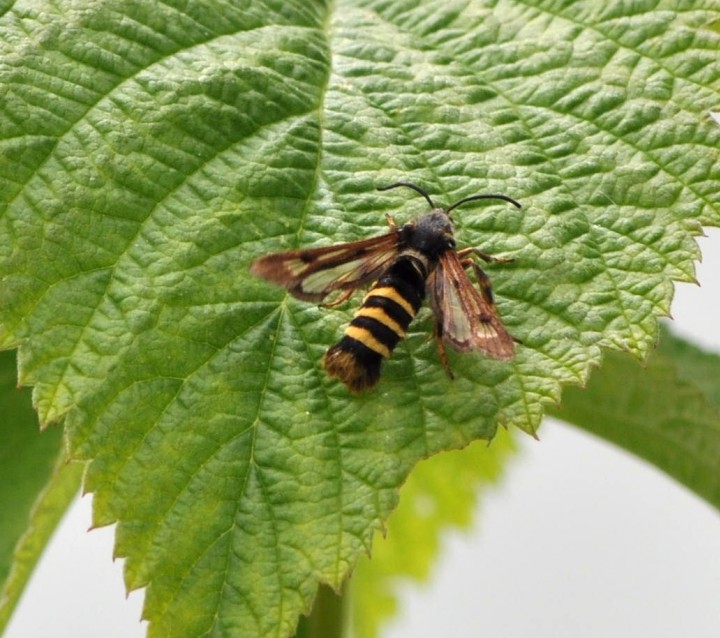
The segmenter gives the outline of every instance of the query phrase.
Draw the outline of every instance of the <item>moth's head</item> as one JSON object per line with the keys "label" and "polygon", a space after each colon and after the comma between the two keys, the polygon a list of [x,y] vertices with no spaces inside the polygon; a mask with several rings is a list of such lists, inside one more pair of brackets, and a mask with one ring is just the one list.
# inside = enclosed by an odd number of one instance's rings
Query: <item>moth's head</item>
{"label": "moth's head", "polygon": [[454,232],[454,226],[452,220],[445,210],[440,208],[436,208],[429,212],[421,216],[414,222],[415,228],[415,232],[430,234],[436,237],[447,237],[452,239]]}
{"label": "moth's head", "polygon": [[430,212],[421,216],[416,220],[404,226],[403,230],[407,244],[429,256],[437,258],[448,249],[455,249],[454,229],[451,219],[443,209],[435,208]]}

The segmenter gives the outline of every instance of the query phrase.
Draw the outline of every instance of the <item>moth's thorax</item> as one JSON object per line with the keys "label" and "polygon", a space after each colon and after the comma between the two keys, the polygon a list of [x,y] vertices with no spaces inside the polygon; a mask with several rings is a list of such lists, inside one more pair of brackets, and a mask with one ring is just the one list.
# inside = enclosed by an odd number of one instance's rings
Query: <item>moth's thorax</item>
{"label": "moth's thorax", "polygon": [[436,209],[418,218],[415,222],[404,225],[400,230],[402,247],[424,255],[430,262],[430,270],[441,254],[450,249],[454,249],[455,245],[453,234],[454,229],[450,217],[441,209]]}

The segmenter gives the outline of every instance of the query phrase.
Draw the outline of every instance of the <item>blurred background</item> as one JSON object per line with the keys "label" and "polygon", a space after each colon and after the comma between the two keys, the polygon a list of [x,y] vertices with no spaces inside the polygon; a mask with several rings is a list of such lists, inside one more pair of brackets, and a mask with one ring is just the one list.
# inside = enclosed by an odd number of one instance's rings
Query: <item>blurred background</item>
{"label": "blurred background", "polygon": [[[503,638],[583,638],[652,636],[656,638],[716,638],[720,633],[720,518],[716,510],[649,465],[594,437],[549,418],[539,432],[540,442],[518,434],[519,452],[511,459],[501,481],[482,495],[473,530],[446,533],[438,562],[428,583],[402,582],[399,587],[401,611],[386,627],[382,638],[428,638],[446,634],[458,638],[484,636]],[[91,496],[76,499],[42,559],[5,634],[6,638],[46,638],[50,636],[144,638],[147,625],[140,621],[143,593],[135,592],[126,597],[122,581],[122,560],[112,561],[113,527],[89,531]],[[671,325],[674,332],[713,352],[720,351],[720,230],[712,229],[699,241],[705,257],[697,272],[702,287],[678,284]]]}

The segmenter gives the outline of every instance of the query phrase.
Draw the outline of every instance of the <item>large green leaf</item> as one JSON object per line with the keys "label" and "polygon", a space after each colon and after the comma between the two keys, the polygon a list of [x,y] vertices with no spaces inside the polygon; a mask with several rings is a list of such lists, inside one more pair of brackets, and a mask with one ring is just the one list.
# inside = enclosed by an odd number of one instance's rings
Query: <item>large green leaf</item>
{"label": "large green leaf", "polygon": [[[719,12],[692,2],[561,2],[248,0],[231,5],[215,1],[130,3],[58,1],[9,4],[0,20],[0,324],[0,339],[6,347],[21,345],[21,382],[32,385],[42,422],[65,419],[74,458],[92,460],[85,487],[95,493],[95,524],[117,523],[117,554],[125,556],[128,587],[148,586],[145,612],[152,636],[286,636],[322,581],[338,586],[397,501],[397,488],[420,458],[493,435],[499,423],[535,431],[546,403],[558,401],[561,384],[583,382],[605,346],[644,354],[656,337],[656,317],[668,312],[673,279],[691,280],[700,223],[717,223],[718,132],[706,113],[718,105],[718,32],[708,28]],[[404,222],[426,208],[407,193],[378,194],[375,186],[409,177],[445,203],[476,192],[504,192],[524,202],[524,211],[497,205],[458,210],[458,242],[517,259],[492,270],[501,316],[523,344],[514,363],[493,362],[472,354],[451,359],[457,380],[448,381],[426,336],[431,322],[426,312],[393,358],[377,391],[356,399],[325,378],[317,362],[348,320],[348,311],[316,309],[248,276],[250,259],[270,250],[351,240],[382,231],[385,212]]]}

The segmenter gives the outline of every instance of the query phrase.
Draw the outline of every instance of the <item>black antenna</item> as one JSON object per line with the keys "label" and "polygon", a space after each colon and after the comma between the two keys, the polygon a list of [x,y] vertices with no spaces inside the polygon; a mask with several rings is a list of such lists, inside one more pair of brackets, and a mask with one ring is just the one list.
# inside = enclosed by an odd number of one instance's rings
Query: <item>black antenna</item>
{"label": "black antenna", "polygon": [[414,190],[423,196],[427,201],[434,210],[436,206],[426,191],[420,187],[412,183],[400,181],[387,186],[379,187],[376,190],[383,191],[391,189],[402,186],[408,187]]}
{"label": "black antenna", "polygon": [[445,210],[445,213],[449,215],[452,210],[467,202],[483,199],[498,199],[512,204],[518,208],[522,208],[520,203],[508,196],[500,194],[478,194],[480,195],[475,195],[464,198],[453,204]]}
{"label": "black antenna", "polygon": [[[485,199],[498,199],[512,204],[518,208],[522,208],[521,204],[512,198],[508,196],[500,194],[480,194],[464,198],[454,203],[444,211],[448,215],[454,209],[467,202]],[[436,206],[429,195],[425,190],[413,183],[401,181],[389,185],[377,188],[380,192],[402,186],[411,188],[423,196],[434,210]]]}

